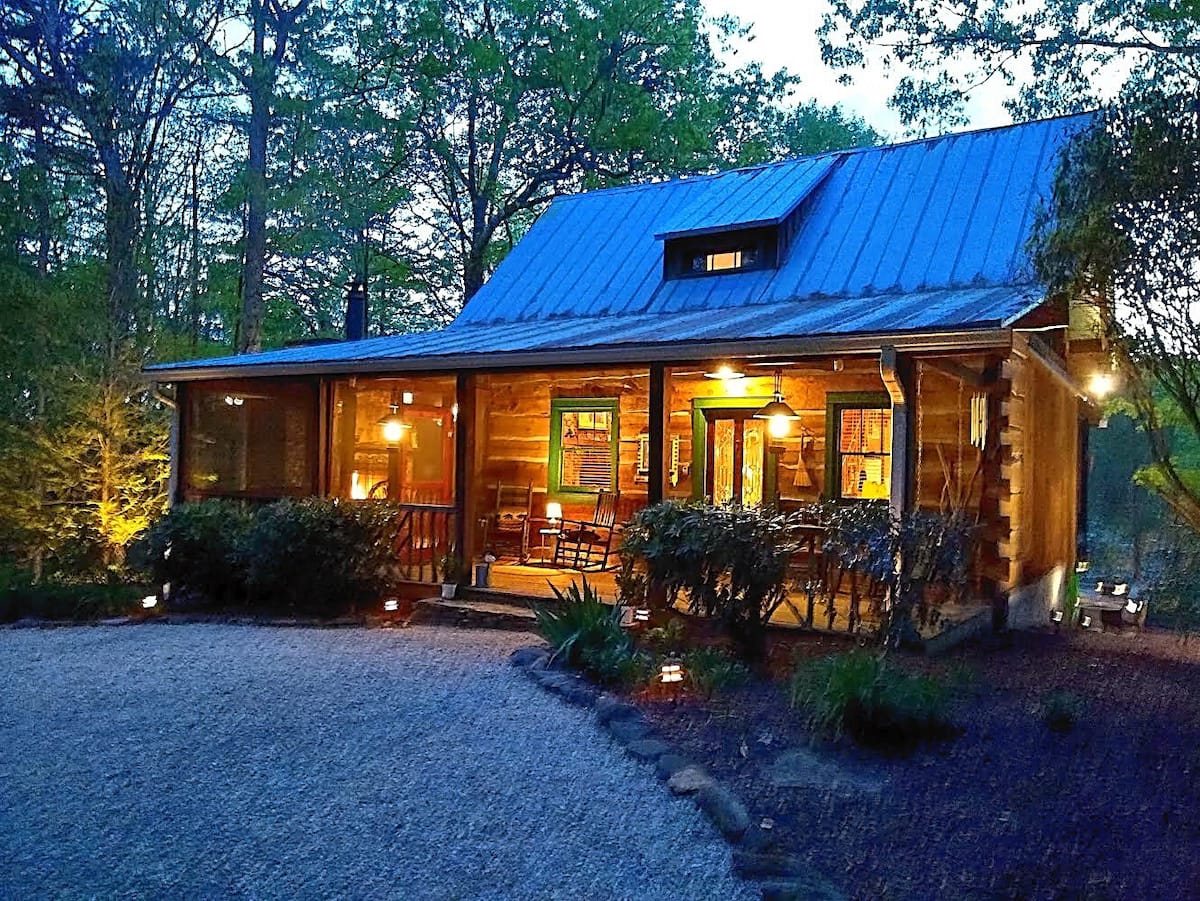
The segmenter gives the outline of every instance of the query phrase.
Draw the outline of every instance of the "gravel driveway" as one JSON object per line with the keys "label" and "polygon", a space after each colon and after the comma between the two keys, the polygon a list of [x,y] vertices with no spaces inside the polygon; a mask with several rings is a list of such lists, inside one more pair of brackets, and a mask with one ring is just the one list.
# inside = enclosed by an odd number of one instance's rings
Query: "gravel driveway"
{"label": "gravel driveway", "polygon": [[0,631],[0,897],[214,897],[315,896],[428,898],[735,899],[758,895],[731,874],[727,847],[689,801],[672,798],[647,767],[633,763],[597,731],[588,714],[544,694],[506,664],[507,654],[530,637],[511,633],[425,628],[389,631],[154,625]]}

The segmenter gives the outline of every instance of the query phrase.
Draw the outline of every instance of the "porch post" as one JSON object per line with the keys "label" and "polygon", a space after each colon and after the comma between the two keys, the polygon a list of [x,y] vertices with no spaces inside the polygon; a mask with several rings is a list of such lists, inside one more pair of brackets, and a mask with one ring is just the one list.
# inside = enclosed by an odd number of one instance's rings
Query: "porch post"
{"label": "porch post", "polygon": [[173,506],[179,502],[181,471],[182,435],[181,436],[182,422],[185,399],[185,390],[184,383],[176,383],[173,402],[170,406],[171,413],[168,450],[169,458],[169,469],[167,495],[168,507]]}
{"label": "porch post", "polygon": [[455,440],[454,457],[454,541],[455,551],[462,559],[465,566],[469,566],[467,540],[469,535],[467,519],[467,496],[470,478],[469,465],[470,456],[469,431],[474,421],[474,389],[473,381],[468,373],[459,371],[456,375],[455,396],[454,400],[458,411],[454,429]]}
{"label": "porch post", "polygon": [[648,438],[649,449],[648,503],[653,504],[660,502],[664,495],[665,441],[666,422],[665,407],[665,364],[656,362],[650,365],[649,376],[649,409]]}
{"label": "porch post", "polygon": [[900,517],[908,508],[908,488],[911,475],[909,464],[909,407],[895,346],[883,346],[880,355],[880,373],[891,400],[892,425],[891,448],[891,484],[889,504],[892,517]]}

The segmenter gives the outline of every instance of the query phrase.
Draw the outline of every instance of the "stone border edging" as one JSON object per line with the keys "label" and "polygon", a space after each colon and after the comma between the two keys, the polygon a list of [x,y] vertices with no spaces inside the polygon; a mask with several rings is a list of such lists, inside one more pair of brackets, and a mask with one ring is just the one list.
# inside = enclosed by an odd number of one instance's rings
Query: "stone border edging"
{"label": "stone border edging", "polygon": [[657,775],[676,796],[689,796],[731,846],[734,872],[744,879],[759,881],[763,901],[844,901],[846,896],[797,856],[778,851],[776,837],[756,823],[736,793],[674,747],[653,728],[634,705],[602,691],[576,674],[550,666],[550,651],[541,645],[519,648],[510,655],[510,662],[536,684],[575,706],[591,710],[600,726],[634,759],[654,766]]}

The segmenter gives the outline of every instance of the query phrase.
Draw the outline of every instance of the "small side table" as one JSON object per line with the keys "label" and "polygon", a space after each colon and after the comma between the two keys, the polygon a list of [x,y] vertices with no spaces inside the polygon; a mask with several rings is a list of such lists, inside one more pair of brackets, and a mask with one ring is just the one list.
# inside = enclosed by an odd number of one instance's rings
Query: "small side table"
{"label": "small side table", "polygon": [[550,565],[553,559],[554,546],[548,543],[550,539],[556,541],[562,532],[562,528],[552,527],[538,529],[540,540],[539,545],[533,549],[537,554],[537,560],[532,562],[536,565]]}

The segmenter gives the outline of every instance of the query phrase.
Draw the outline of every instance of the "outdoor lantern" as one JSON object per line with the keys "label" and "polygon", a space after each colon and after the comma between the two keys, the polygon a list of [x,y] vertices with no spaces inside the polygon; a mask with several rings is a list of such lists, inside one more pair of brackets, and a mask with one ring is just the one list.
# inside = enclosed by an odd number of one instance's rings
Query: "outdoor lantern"
{"label": "outdoor lantern", "polygon": [[1077,574],[1082,574],[1087,572],[1091,566],[1088,560],[1081,560],[1076,563],[1075,570]]}
{"label": "outdoor lantern", "polygon": [[753,418],[767,420],[769,434],[775,438],[784,438],[789,434],[792,422],[801,418],[784,400],[782,389],[782,370],[776,370],[774,377],[774,387],[773,400],[756,412]]}
{"label": "outdoor lantern", "polygon": [[1125,606],[1125,611],[1131,615],[1138,614],[1140,607],[1140,603],[1132,598],[1131,597]]}
{"label": "outdoor lantern", "polygon": [[1097,399],[1101,400],[1113,391],[1115,384],[1115,379],[1112,373],[1108,372],[1096,372],[1090,377],[1088,385],[1088,392]]}
{"label": "outdoor lantern", "polygon": [[546,508],[546,516],[550,523],[555,523],[561,520],[563,516],[563,512],[561,503],[555,502],[548,502]]}
{"label": "outdoor lantern", "polygon": [[1115,584],[1112,594],[1116,596],[1122,596],[1128,593],[1128,583],[1123,582]]}
{"label": "outdoor lantern", "polygon": [[402,400],[403,404],[408,405],[412,405],[414,402],[414,393],[406,391],[402,393]]}
{"label": "outdoor lantern", "polygon": [[660,680],[663,684],[682,683],[684,676],[683,668],[680,661],[675,658],[668,658],[662,663],[660,671]]}
{"label": "outdoor lantern", "polygon": [[156,595],[148,595],[143,598],[141,602],[142,609],[152,609],[156,607],[158,603],[158,599]]}
{"label": "outdoor lantern", "polygon": [[400,441],[404,433],[410,426],[399,413],[399,404],[391,403],[389,414],[380,419],[378,424],[381,426],[384,438],[388,443],[395,444]]}
{"label": "outdoor lantern", "polygon": [[1062,609],[1056,609],[1051,612],[1051,618],[1054,623],[1061,623],[1064,615]]}
{"label": "outdoor lantern", "polygon": [[399,607],[399,601],[395,598],[389,598],[384,600],[384,610],[387,612],[396,612]]}
{"label": "outdoor lantern", "polygon": [[1090,615],[1083,615],[1081,620],[1081,624],[1083,628],[1090,628],[1092,620]]}
{"label": "outdoor lantern", "polygon": [[720,365],[713,370],[704,373],[706,378],[717,379],[724,381],[736,380],[744,378],[744,373],[735,369],[730,365],[726,363]]}
{"label": "outdoor lantern", "polygon": [[639,607],[641,608],[635,608],[633,616],[635,622],[644,623],[649,622],[651,614],[650,608]]}

